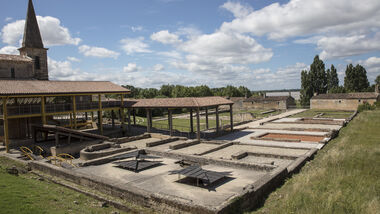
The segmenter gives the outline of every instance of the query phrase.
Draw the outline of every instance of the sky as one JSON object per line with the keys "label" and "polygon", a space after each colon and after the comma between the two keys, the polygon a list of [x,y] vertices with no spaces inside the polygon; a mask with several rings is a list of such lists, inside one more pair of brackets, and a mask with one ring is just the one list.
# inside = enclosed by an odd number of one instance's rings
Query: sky
{"label": "sky", "polygon": [[[189,86],[206,85],[213,87],[222,87],[228,85],[245,86],[252,90],[294,89],[300,88],[300,72],[308,69],[315,55],[319,55],[328,69],[333,64],[338,70],[340,83],[343,84],[345,67],[350,63],[363,65],[366,69],[368,78],[371,84],[380,72],[380,0],[293,0],[289,1],[257,0],[230,1],[226,0],[102,0],[34,0],[33,2],[45,47],[49,48],[48,52],[49,80],[105,80],[124,85],[131,85],[144,88],[158,88],[164,84],[177,84]],[[17,54],[21,43],[27,7],[27,0],[0,0],[0,54]]]}

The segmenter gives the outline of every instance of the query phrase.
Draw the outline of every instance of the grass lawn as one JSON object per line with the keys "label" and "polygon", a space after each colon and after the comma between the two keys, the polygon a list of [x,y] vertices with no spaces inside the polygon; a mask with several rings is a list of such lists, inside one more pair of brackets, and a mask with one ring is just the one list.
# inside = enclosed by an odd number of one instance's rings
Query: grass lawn
{"label": "grass lawn", "polygon": [[120,213],[124,213],[112,207],[101,207],[98,201],[83,194],[74,191],[53,183],[45,181],[39,181],[37,176],[30,173],[25,174],[21,174],[18,176],[11,175],[6,172],[5,168],[16,165],[20,168],[24,166],[3,157],[0,157],[0,213],[5,213],[9,214],[14,213],[20,214],[29,213],[33,214],[54,213],[106,213],[108,214],[116,211]]}
{"label": "grass lawn", "polygon": [[379,213],[380,209],[380,110],[362,112],[344,128],[340,132],[339,137],[328,143],[326,147],[319,151],[313,160],[305,165],[299,173],[288,179],[282,187],[278,188],[275,192],[271,193],[261,208],[251,213],[344,213]]}
{"label": "grass lawn", "polygon": [[324,114],[320,117],[326,118],[330,118],[343,119],[349,118],[353,113],[353,110],[352,112],[348,111],[338,111],[326,110],[314,109],[310,109],[303,112],[290,116],[290,117],[294,118],[299,117],[313,117],[321,113],[323,113]]}

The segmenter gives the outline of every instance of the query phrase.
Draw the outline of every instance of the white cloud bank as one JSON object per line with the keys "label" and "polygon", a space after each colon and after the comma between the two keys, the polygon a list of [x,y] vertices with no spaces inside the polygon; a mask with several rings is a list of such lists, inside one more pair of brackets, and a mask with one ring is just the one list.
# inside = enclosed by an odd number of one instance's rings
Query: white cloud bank
{"label": "white cloud bank", "polygon": [[79,46],[78,51],[79,49],[79,53],[84,54],[82,55],[86,56],[101,58],[114,58],[114,59],[118,58],[119,54],[120,53],[100,47],[94,47],[86,45],[81,45],[83,46]]}

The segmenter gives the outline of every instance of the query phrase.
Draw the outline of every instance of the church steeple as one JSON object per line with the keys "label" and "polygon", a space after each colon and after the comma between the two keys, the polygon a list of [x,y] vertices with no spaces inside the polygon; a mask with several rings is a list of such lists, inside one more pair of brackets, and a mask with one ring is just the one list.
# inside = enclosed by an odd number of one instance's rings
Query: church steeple
{"label": "church steeple", "polygon": [[27,56],[33,59],[33,78],[40,80],[48,80],[49,77],[48,72],[47,48],[44,48],[36,16],[33,5],[32,0],[29,0],[27,14],[25,22],[24,33],[23,41],[22,46],[19,50],[21,56]]}
{"label": "church steeple", "polygon": [[22,47],[33,48],[44,48],[39,28],[37,21],[35,12],[32,0],[29,0],[28,8],[27,12],[26,21],[25,19],[24,35],[23,40]]}

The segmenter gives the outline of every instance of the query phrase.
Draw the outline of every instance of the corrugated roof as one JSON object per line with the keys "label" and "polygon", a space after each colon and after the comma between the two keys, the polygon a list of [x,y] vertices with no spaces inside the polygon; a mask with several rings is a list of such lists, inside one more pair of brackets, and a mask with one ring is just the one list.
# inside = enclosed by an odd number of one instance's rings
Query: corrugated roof
{"label": "corrugated roof", "polygon": [[259,96],[254,96],[249,98],[248,98],[243,101],[246,102],[252,102],[269,101],[281,101],[286,100],[290,97],[288,96],[269,96],[265,97]]}
{"label": "corrugated roof", "polygon": [[174,98],[164,98],[144,99],[140,99],[132,100],[130,99],[125,102],[126,107],[145,108],[188,108],[205,107],[222,105],[226,105],[233,104],[233,102],[224,98],[215,96],[216,97],[196,97]]}
{"label": "corrugated roof", "polygon": [[33,95],[56,94],[77,94],[82,93],[86,94],[101,93],[118,93],[129,92],[129,90],[113,83],[108,81],[51,81],[29,80],[0,80],[0,95]]}
{"label": "corrugated roof", "polygon": [[29,57],[18,55],[1,54],[0,55],[0,60],[5,61],[13,61],[28,62],[32,62],[32,59]]}
{"label": "corrugated roof", "polygon": [[345,93],[327,94],[320,94],[312,97],[311,99],[375,99],[380,95],[373,92],[360,92],[358,93]]}

